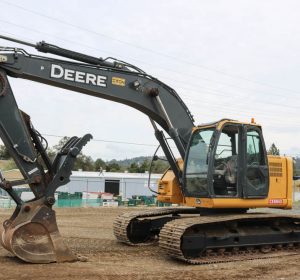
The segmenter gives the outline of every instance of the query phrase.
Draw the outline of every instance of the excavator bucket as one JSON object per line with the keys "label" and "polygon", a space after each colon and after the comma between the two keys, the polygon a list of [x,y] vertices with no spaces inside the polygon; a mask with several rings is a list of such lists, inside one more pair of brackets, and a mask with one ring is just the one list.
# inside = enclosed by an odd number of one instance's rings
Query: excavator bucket
{"label": "excavator bucket", "polygon": [[28,202],[22,205],[20,209],[16,211],[12,218],[4,222],[4,230],[2,234],[1,242],[4,248],[11,252],[15,256],[26,262],[33,263],[70,262],[78,260],[78,259],[69,249],[64,243],[63,239],[60,234],[57,225],[55,211],[44,204],[42,199],[30,202]]}
{"label": "excavator bucket", "polygon": [[[9,182],[6,182],[0,172],[0,179],[1,187],[9,193],[16,203],[17,207],[13,215],[3,223],[4,230],[2,234],[1,241],[2,245],[15,256],[26,262],[32,263],[70,262],[83,259],[73,254],[65,244],[59,232],[56,220],[55,211],[51,208],[55,202],[54,194],[57,188],[69,182],[71,173],[76,157],[87,143],[92,137],[89,133],[80,138],[76,137],[71,137],[56,156],[50,168],[53,175],[45,176],[44,180],[38,180],[35,185],[31,183],[30,187],[33,191],[37,184],[42,189],[41,198],[25,202],[21,200],[13,189],[9,187]],[[40,183],[45,182],[49,180],[45,186]],[[39,151],[44,152],[41,148]]]}

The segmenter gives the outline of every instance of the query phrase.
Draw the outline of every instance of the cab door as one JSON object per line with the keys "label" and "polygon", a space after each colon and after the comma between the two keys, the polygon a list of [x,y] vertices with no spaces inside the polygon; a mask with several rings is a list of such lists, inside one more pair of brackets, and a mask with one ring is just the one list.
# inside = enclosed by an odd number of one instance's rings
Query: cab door
{"label": "cab door", "polygon": [[260,128],[256,126],[246,125],[244,128],[244,133],[243,138],[245,139],[244,144],[244,166],[243,171],[244,169],[243,196],[245,198],[263,198],[267,197],[269,189],[269,178],[267,156],[263,137],[262,132]]}
{"label": "cab door", "polygon": [[226,123],[222,128],[219,133],[216,145],[214,151],[212,161],[212,192],[215,197],[239,197],[241,192],[240,191],[240,173],[241,151],[240,153],[241,141],[242,125],[234,123]]}

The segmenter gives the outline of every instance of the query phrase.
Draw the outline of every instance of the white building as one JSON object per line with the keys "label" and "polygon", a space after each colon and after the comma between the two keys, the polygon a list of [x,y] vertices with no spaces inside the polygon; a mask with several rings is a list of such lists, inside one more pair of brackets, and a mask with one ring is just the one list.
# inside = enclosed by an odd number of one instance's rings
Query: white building
{"label": "white building", "polygon": [[[103,192],[112,193],[115,195],[120,195],[124,199],[130,198],[134,195],[141,196],[151,196],[153,193],[149,190],[148,185],[148,173],[129,173],[103,172],[91,172],[73,171],[69,183],[59,188],[57,191],[64,192],[72,193],[79,192]],[[150,186],[153,190],[157,191],[157,183],[161,176],[161,174],[151,174]]]}

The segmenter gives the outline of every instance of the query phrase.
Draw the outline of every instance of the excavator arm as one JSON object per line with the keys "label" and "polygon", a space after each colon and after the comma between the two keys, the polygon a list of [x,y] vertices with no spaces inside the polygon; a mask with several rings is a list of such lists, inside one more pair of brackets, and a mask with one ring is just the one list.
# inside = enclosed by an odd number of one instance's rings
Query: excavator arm
{"label": "excavator arm", "polygon": [[[193,125],[193,117],[184,103],[174,90],[162,82],[134,66],[115,59],[104,59],[93,57],[57,47],[43,42],[33,44],[6,37],[0,35],[0,38],[35,47],[38,51],[54,54],[71,60],[56,59],[29,54],[22,49],[4,47],[0,47],[0,137],[22,173],[24,180],[8,182],[1,174],[0,187],[8,192],[17,205],[15,212],[10,219],[4,222],[4,230],[1,241],[4,247],[20,258],[28,262],[37,263],[72,261],[77,259],[64,244],[57,227],[55,213],[52,208],[55,202],[54,194],[57,188],[68,182],[75,159],[83,147],[92,137],[90,133],[80,138],[73,136],[57,155],[53,162],[48,157],[43,144],[43,138],[33,126],[28,115],[19,110],[7,77],[22,78],[46,84],[121,103],[137,109],[148,116],[154,128],[156,136],[179,183],[181,183],[181,171],[162,131],[158,129],[157,124],[161,126],[173,140],[182,158],[185,157],[186,150]],[[23,202],[14,190],[14,186],[28,183],[35,197],[32,201]]]}
{"label": "excavator arm", "polygon": [[[48,157],[42,142],[42,137],[35,129],[32,124],[28,115],[19,110],[8,80],[5,71],[1,70],[0,75],[1,92],[0,97],[0,135],[3,142],[16,163],[24,178],[23,180],[7,181],[1,174],[0,179],[0,188],[4,189],[12,198],[17,205],[12,217],[4,222],[4,230],[2,234],[1,242],[6,249],[25,261],[35,263],[44,263],[56,261],[69,261],[77,259],[64,244],[57,227],[55,213],[51,208],[55,202],[54,195],[57,188],[67,183],[71,174],[72,168],[76,157],[86,143],[91,139],[91,135],[88,134],[81,138],[73,137],[57,155],[55,159],[52,163]],[[35,198],[31,201],[23,202],[14,189],[15,186],[28,184],[33,193]]]}
{"label": "excavator arm", "polygon": [[[162,82],[139,69],[124,62],[114,61],[114,63],[103,62],[96,58],[100,62],[96,64],[81,63],[38,56],[31,55],[20,49],[0,48],[2,59],[0,66],[10,76],[26,79],[50,85],[117,102],[125,104],[138,110],[147,115],[161,126],[173,138],[179,137],[182,147],[177,143],[180,154],[184,156],[184,151],[191,133],[191,129],[194,125],[192,115],[185,104],[174,90]],[[59,52],[57,47],[54,53],[58,55],[65,56],[65,49]],[[85,60],[81,58],[82,55],[74,52],[73,59]],[[152,97],[160,97],[161,104]],[[171,130],[173,129],[177,130],[177,134]],[[42,43],[37,44],[37,46],[41,45]],[[162,111],[162,104],[164,108]]]}
{"label": "excavator arm", "polygon": [[[184,158],[188,141],[190,137],[192,127],[194,126],[193,117],[185,104],[174,90],[162,82],[146,73],[138,68],[127,63],[112,59],[113,62],[81,54],[42,42],[35,45],[24,42],[28,45],[33,46],[40,51],[47,52],[75,60],[84,62],[83,63],[61,60],[33,55],[26,53],[23,49],[0,48],[1,59],[0,68],[5,71],[7,75],[30,80],[74,91],[124,104],[134,108],[149,116],[151,122],[154,127],[156,137],[160,143],[173,171],[176,175],[177,179],[180,180],[180,171],[172,154],[166,142],[162,132],[157,129],[156,123],[160,125],[170,136],[174,141],[177,148],[182,158]],[[18,39],[13,41],[21,42]]]}

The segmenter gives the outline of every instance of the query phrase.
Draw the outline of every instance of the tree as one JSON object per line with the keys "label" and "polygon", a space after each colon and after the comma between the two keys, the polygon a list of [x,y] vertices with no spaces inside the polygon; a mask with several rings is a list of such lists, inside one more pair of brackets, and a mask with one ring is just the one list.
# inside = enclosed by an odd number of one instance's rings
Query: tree
{"label": "tree", "polygon": [[293,165],[294,174],[292,175],[296,176],[300,176],[300,157],[296,157],[295,159],[294,157],[294,167]]}
{"label": "tree", "polygon": [[131,163],[131,164],[128,169],[129,172],[132,173],[138,173],[139,166],[138,165],[136,162],[135,162]]}
{"label": "tree", "polygon": [[121,170],[121,168],[119,164],[114,162],[112,163],[111,163],[107,165],[106,166],[106,171],[111,172],[117,172]]}
{"label": "tree", "polygon": [[[93,159],[89,156],[84,155],[82,152],[80,152],[76,159],[74,166],[74,170],[78,170],[80,169],[84,171],[94,171],[94,163]],[[53,149],[49,149],[48,155],[49,154],[52,159],[56,153],[60,151],[63,146],[69,141],[70,137],[64,136],[59,142],[57,145],[53,146]]]}
{"label": "tree", "polygon": [[280,151],[276,146],[273,142],[268,151],[269,156],[270,155],[280,155]]}
{"label": "tree", "polygon": [[140,173],[144,173],[149,170],[149,165],[150,165],[148,160],[144,160],[143,162],[138,169],[139,174]]}
{"label": "tree", "polygon": [[99,158],[95,161],[94,166],[94,170],[97,171],[104,170],[106,169],[106,165],[105,161],[104,161],[100,158]]}
{"label": "tree", "polygon": [[77,157],[74,165],[74,169],[77,170],[82,169],[80,170],[87,171],[94,171],[94,163],[93,159],[89,156],[83,155],[85,154],[80,153]]}
{"label": "tree", "polygon": [[57,152],[59,152],[64,145],[70,140],[70,137],[66,136],[62,137],[64,138],[61,138],[58,144],[53,146],[53,149]]}
{"label": "tree", "polygon": [[154,162],[152,168],[152,173],[164,173],[169,167],[169,163],[166,161],[160,160],[158,160]]}
{"label": "tree", "polygon": [[47,152],[47,154],[51,161],[53,161],[55,157],[57,152],[52,148],[48,148],[46,152]]}
{"label": "tree", "polygon": [[10,154],[9,154],[8,150],[4,145],[0,145],[0,159],[7,160],[11,158]]}
{"label": "tree", "polygon": [[[150,164],[149,160],[144,160],[142,164],[141,165],[135,162],[134,162],[129,166],[128,171],[132,173],[144,173],[147,171],[149,171],[150,165]],[[162,173],[166,171],[169,167],[169,166],[168,162],[161,160],[156,160],[158,161],[154,161],[152,165],[152,169],[151,172],[154,173]]]}

